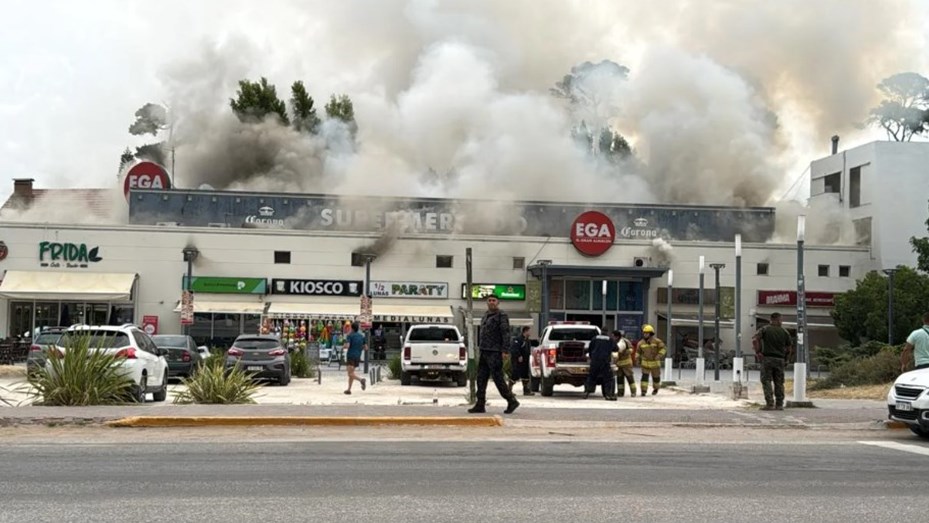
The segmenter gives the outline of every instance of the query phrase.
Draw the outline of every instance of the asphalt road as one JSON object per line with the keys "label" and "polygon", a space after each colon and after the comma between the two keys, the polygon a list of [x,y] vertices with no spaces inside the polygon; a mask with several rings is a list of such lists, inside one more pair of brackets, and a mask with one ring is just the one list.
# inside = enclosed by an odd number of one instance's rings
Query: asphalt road
{"label": "asphalt road", "polygon": [[242,441],[168,442],[157,432],[151,432],[151,444],[104,443],[0,443],[0,521],[428,521],[870,521],[902,521],[924,517],[926,472],[929,467],[929,445],[903,435],[862,434],[892,448],[874,446],[850,439],[810,443],[790,441],[674,444],[569,441],[405,442],[368,442],[276,441],[243,433]]}

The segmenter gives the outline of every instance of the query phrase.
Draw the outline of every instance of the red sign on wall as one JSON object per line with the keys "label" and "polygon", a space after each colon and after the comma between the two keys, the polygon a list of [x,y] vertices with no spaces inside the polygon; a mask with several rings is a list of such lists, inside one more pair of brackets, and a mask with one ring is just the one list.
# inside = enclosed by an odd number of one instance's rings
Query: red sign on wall
{"label": "red sign on wall", "polygon": [[596,211],[587,211],[578,216],[572,224],[570,237],[573,245],[581,253],[588,256],[599,256],[606,252],[614,243],[616,232],[612,220],[604,214]]}
{"label": "red sign on wall", "polygon": [[170,188],[170,179],[165,169],[161,166],[153,162],[140,162],[132,167],[126,174],[124,181],[124,194],[128,200],[130,189],[136,188],[149,189],[166,189]]}
{"label": "red sign on wall", "polygon": [[152,315],[143,316],[142,323],[142,327],[143,331],[150,335],[156,335],[158,332],[158,323],[159,317]]}
{"label": "red sign on wall", "polygon": [[[758,297],[757,304],[760,306],[774,306],[795,307],[797,304],[797,291],[790,291],[786,290],[778,291],[770,291],[760,290],[756,292]],[[837,293],[827,292],[806,291],[805,296],[806,307],[818,307],[831,308],[835,306],[835,297]]]}

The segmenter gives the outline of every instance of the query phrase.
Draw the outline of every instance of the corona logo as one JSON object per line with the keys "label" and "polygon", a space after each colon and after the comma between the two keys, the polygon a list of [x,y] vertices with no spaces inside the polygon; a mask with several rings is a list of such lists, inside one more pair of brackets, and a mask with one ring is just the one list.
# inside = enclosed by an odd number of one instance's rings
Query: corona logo
{"label": "corona logo", "polygon": [[273,216],[275,212],[273,208],[268,206],[264,206],[260,208],[259,208],[258,212],[260,216],[265,217],[269,217]]}
{"label": "corona logo", "polygon": [[640,217],[640,218],[635,219],[633,223],[637,227],[643,227],[641,228],[647,227],[648,223],[648,220]]}

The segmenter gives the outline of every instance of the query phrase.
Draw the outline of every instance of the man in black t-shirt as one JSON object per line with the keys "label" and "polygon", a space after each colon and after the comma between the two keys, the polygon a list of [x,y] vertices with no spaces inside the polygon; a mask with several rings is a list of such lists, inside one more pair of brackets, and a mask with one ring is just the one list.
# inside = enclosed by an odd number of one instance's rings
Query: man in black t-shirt
{"label": "man in black t-shirt", "polygon": [[752,340],[756,358],[762,364],[761,381],[766,403],[762,410],[783,410],[784,400],[784,371],[786,364],[792,353],[793,346],[791,336],[781,325],[781,314],[776,312],[770,315],[770,324],[763,327],[757,331]]}

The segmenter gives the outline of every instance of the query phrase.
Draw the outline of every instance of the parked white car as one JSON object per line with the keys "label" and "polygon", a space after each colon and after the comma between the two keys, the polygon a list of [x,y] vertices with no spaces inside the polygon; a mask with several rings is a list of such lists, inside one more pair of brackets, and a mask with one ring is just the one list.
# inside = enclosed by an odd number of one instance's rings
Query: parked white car
{"label": "parked white car", "polygon": [[446,377],[451,379],[459,386],[467,386],[467,350],[460,332],[457,327],[448,325],[429,325],[412,325],[406,334],[401,361],[401,385],[411,385],[413,377],[423,380],[438,380]]}
{"label": "parked white car", "polygon": [[921,369],[904,373],[898,377],[888,393],[887,400],[890,419],[907,424],[911,431],[920,437],[929,439],[929,369]]}
{"label": "parked white car", "polygon": [[67,350],[70,340],[85,336],[90,337],[89,344],[90,349],[104,350],[120,359],[120,364],[124,372],[134,382],[134,397],[139,403],[144,403],[147,394],[152,392],[154,401],[164,401],[167,396],[167,386],[168,364],[165,358],[150,337],[135,325],[111,326],[92,326],[82,325],[70,327],[64,334],[59,342],[59,350]]}

